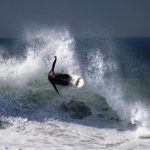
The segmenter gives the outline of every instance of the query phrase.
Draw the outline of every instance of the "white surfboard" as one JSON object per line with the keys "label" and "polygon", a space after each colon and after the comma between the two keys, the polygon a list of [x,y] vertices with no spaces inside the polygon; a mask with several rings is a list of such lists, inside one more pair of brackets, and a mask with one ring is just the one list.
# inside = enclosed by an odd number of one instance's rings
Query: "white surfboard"
{"label": "white surfboard", "polygon": [[84,82],[83,78],[77,75],[71,75],[72,80],[70,82],[73,87],[78,88],[79,88],[83,87],[84,83]]}

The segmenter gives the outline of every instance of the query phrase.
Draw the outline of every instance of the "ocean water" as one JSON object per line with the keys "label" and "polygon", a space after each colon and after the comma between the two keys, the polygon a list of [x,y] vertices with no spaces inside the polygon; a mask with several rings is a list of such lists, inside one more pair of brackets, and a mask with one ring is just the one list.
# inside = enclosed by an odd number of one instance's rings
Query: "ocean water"
{"label": "ocean water", "polygon": [[[118,150],[122,149],[127,150],[132,150],[149,149],[150,133],[150,89],[150,71],[149,67],[150,63],[150,38],[88,38],[74,37],[68,29],[48,29],[31,30],[24,32],[23,36],[17,39],[11,38],[1,38],[0,41],[0,135],[0,149],[29,149],[56,150],[99,149]],[[84,79],[85,83],[83,87],[78,89],[71,87],[66,87],[58,86],[61,96],[58,95],[48,81],[47,76],[52,64],[55,54],[58,58],[55,71],[70,74],[76,74],[80,76]],[[80,119],[73,119],[67,112],[63,112],[60,106],[63,101],[67,102],[71,100],[81,101],[91,109],[93,115]]]}

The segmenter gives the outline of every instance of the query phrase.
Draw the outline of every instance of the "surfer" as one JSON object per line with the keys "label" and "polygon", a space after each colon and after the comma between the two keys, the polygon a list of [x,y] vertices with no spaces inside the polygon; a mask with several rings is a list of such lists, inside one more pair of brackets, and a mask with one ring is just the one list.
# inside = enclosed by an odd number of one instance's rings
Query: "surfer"
{"label": "surfer", "polygon": [[57,58],[58,57],[54,56],[55,59],[52,65],[52,67],[49,73],[48,74],[48,79],[53,86],[57,93],[59,94],[59,92],[56,86],[56,84],[65,86],[69,85],[71,80],[71,76],[67,74],[57,73],[55,73],[54,68],[55,70],[55,66],[57,59]]}

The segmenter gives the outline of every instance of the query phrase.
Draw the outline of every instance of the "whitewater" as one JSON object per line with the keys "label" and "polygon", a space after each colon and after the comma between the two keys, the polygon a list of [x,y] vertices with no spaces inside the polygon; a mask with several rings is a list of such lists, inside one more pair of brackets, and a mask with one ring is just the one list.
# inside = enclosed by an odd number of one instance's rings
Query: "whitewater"
{"label": "whitewater", "polygon": [[[89,44],[89,47],[84,46],[85,41],[76,40],[68,29],[64,28],[41,28],[43,29],[25,31],[19,40],[11,40],[12,47],[8,44],[7,40],[0,42],[0,136],[0,149],[29,150],[76,150],[81,149],[89,150],[93,149],[120,150],[134,150],[149,149],[150,128],[149,124],[150,120],[149,110],[150,106],[149,101],[149,91],[150,83],[148,79],[126,78],[122,78],[121,66],[117,59],[115,48],[113,41],[108,38],[105,44],[94,46],[94,42]],[[58,60],[54,71],[63,73],[80,75],[83,78],[85,83],[84,87],[78,89],[71,87],[66,87],[58,86],[61,96],[57,94],[49,82],[47,76],[55,56],[57,56]],[[75,119],[70,116],[68,112],[64,112],[59,106],[64,102],[68,102],[72,100],[85,102],[83,103],[90,108],[92,114],[82,119]]]}

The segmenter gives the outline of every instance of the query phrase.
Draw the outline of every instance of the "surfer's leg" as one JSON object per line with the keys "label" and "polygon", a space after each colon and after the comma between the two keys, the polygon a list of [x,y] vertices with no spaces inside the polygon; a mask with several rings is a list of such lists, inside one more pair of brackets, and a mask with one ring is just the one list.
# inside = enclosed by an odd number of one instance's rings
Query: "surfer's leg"
{"label": "surfer's leg", "polygon": [[67,74],[64,74],[63,77],[64,79],[71,80],[71,76]]}
{"label": "surfer's leg", "polygon": [[71,83],[69,81],[65,80],[57,80],[55,83],[59,85],[67,86]]}
{"label": "surfer's leg", "polygon": [[71,76],[67,74],[63,74],[60,73],[56,74],[56,78],[63,80],[71,81],[69,80],[71,80]]}
{"label": "surfer's leg", "polygon": [[71,78],[68,74],[56,74],[55,79],[55,83],[57,84],[66,86],[70,84]]}

